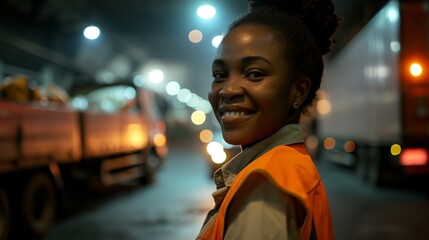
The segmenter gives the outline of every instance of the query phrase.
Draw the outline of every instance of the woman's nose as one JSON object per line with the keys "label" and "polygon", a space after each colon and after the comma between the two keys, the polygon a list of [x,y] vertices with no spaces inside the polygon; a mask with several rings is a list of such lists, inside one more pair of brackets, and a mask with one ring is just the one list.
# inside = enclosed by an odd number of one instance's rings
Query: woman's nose
{"label": "woman's nose", "polygon": [[245,92],[240,80],[238,77],[231,77],[225,81],[219,93],[220,96],[225,99],[232,99],[243,96]]}

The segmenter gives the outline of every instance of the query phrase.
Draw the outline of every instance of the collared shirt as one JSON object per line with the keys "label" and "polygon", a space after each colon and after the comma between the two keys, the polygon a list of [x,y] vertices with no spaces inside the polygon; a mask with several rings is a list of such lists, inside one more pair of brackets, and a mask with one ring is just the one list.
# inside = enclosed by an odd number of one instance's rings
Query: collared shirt
{"label": "collared shirt", "polygon": [[[244,209],[239,206],[230,209],[238,209],[231,212],[232,217],[228,223],[225,234],[225,239],[249,239],[248,236],[255,237],[255,232],[265,239],[276,239],[280,236],[286,236],[282,239],[295,239],[299,230],[294,221],[295,216],[291,208],[294,203],[292,199],[284,195],[267,181],[265,181],[252,187],[252,189],[247,189],[253,193],[239,202],[247,204],[252,203],[251,208]],[[204,225],[208,225],[214,219],[221,204],[237,174],[255,159],[277,146],[304,143],[306,135],[304,127],[298,124],[290,124],[283,127],[277,132],[265,139],[245,149],[214,173],[214,178],[217,190],[212,194],[216,205],[207,215]],[[271,218],[279,226],[267,225],[259,221],[258,216]],[[287,217],[285,213],[290,214]]]}

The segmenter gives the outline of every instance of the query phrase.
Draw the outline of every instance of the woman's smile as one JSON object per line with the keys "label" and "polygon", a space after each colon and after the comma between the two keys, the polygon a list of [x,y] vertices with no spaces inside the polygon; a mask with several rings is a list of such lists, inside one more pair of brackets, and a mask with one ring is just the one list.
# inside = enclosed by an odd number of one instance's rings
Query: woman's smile
{"label": "woman's smile", "polygon": [[225,123],[234,122],[238,122],[246,120],[251,117],[251,114],[244,112],[236,111],[232,111],[234,112],[225,112],[221,114],[222,122]]}

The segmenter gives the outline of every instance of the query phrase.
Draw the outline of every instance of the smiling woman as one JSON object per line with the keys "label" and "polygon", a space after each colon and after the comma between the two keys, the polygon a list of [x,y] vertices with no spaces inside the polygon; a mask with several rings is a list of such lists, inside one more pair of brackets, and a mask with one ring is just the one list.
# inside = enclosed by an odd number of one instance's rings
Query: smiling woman
{"label": "smiling woman", "polygon": [[331,38],[337,27],[339,20],[335,13],[334,6],[330,0],[303,1],[257,0],[251,1],[251,11],[234,22],[220,44],[212,66],[213,80],[209,97],[215,116],[221,127],[223,138],[230,144],[241,146],[242,151],[213,174],[218,191],[212,193],[217,206],[209,212],[198,239],[311,239],[334,239],[333,229],[329,205],[325,190],[317,170],[303,144],[306,136],[304,127],[298,124],[302,113],[313,103],[320,85],[323,68],[322,56],[330,52]]}

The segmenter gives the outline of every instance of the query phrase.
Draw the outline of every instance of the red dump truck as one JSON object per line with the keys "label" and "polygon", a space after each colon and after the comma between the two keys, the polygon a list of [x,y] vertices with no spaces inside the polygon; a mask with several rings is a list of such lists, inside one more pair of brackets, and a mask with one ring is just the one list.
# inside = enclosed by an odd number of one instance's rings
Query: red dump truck
{"label": "red dump truck", "polygon": [[318,122],[319,135],[323,141],[325,155],[328,159],[345,165],[354,166],[358,174],[374,184],[387,183],[391,180],[400,180],[403,176],[429,173],[429,162],[428,158],[429,148],[429,10],[427,1],[389,1],[348,44],[340,53],[328,61],[318,107],[321,113]]}
{"label": "red dump truck", "polygon": [[85,182],[88,187],[104,187],[119,184],[136,179],[150,181],[156,169],[168,153],[165,124],[156,112],[154,93],[130,84],[116,84],[109,86],[88,88],[73,99],[73,105],[77,105],[78,109],[74,108],[69,105],[41,101],[25,103],[18,103],[10,101],[0,101],[0,240],[6,239],[10,229],[16,228],[30,236],[45,234],[55,220],[57,209],[60,202],[61,191],[66,188],[69,181]]}

